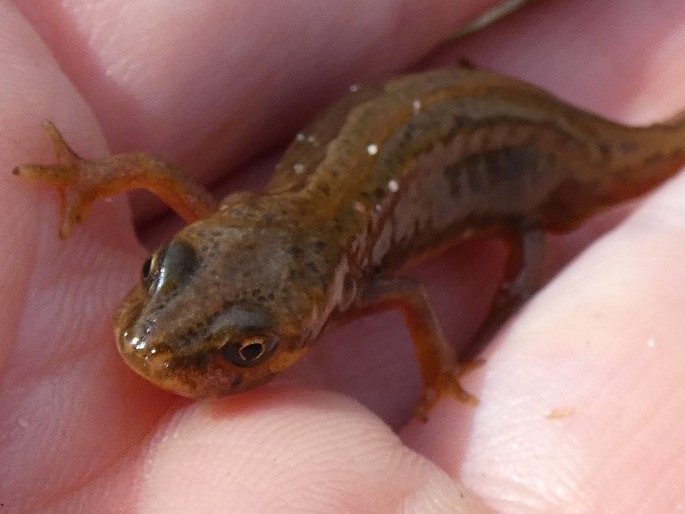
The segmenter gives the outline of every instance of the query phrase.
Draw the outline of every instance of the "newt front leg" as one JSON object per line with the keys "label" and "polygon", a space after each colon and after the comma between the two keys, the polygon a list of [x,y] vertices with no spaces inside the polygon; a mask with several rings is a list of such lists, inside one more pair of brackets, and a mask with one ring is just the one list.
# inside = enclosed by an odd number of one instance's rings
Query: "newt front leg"
{"label": "newt front leg", "polygon": [[413,279],[395,278],[379,278],[371,282],[360,299],[358,306],[361,311],[391,309],[401,310],[413,343],[423,383],[423,394],[413,413],[420,419],[426,420],[428,412],[440,397],[447,394],[466,404],[476,405],[479,400],[460,385],[460,378],[483,363],[475,359],[501,327],[542,284],[542,268],[544,252],[544,233],[534,227],[520,228],[507,237],[510,250],[500,290],[494,299],[490,312],[474,338],[458,358],[443,333],[424,287]]}
{"label": "newt front leg", "polygon": [[413,413],[421,420],[427,419],[427,413],[442,395],[449,394],[463,402],[474,405],[478,402],[477,398],[464,390],[459,382],[459,378],[463,371],[456,367],[457,361],[454,351],[445,338],[437,318],[432,308],[424,287],[419,283],[411,279],[395,278],[379,278],[371,283],[364,292],[357,308],[363,310],[399,309],[404,316],[414,347],[423,383],[423,394]]}
{"label": "newt front leg", "polygon": [[43,127],[49,136],[54,147],[58,163],[53,165],[26,164],[16,167],[12,172],[25,179],[39,181],[53,185],[59,190],[63,220],[59,233],[61,238],[67,238],[73,226],[81,222],[89,214],[92,203],[97,200],[135,189],[146,189],[155,194],[186,221],[190,222],[207,217],[216,209],[215,200],[203,187],[192,181],[177,168],[170,164],[146,154],[119,154],[96,161],[89,161],[81,158],[70,148],[54,125],[48,121],[44,121]]}

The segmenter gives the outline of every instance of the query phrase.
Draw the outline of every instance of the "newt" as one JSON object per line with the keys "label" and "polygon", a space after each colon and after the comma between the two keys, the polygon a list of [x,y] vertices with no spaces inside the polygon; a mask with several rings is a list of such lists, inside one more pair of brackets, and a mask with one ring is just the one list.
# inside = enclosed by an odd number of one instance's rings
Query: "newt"
{"label": "newt", "polygon": [[73,225],[83,220],[94,200],[136,188],[146,188],[155,193],[189,223],[145,261],[140,280],[115,314],[115,337],[120,354],[133,370],[160,387],[193,398],[218,397],[260,385],[301,358],[326,328],[370,310],[399,309],[404,315],[414,345],[423,382],[423,395],[416,412],[423,417],[439,397],[448,393],[468,403],[476,400],[458,382],[465,366],[445,338],[422,285],[397,273],[407,264],[447,247],[473,238],[504,238],[511,247],[507,268],[491,312],[467,353],[470,359],[498,327],[542,285],[540,269],[545,233],[566,233],[601,210],[647,192],[676,173],[685,162],[685,119],[640,127],[625,126],[573,107],[533,85],[487,71],[463,67],[405,75],[377,87],[354,86],[348,95],[317,117],[288,147],[264,191],[231,193],[216,205],[210,194],[173,166],[146,154],[120,154],[91,163],[74,153],[51,124],[45,124],[58,155],[58,164],[18,166],[15,175],[55,185],[61,193],[64,215],[61,234],[66,237]]}

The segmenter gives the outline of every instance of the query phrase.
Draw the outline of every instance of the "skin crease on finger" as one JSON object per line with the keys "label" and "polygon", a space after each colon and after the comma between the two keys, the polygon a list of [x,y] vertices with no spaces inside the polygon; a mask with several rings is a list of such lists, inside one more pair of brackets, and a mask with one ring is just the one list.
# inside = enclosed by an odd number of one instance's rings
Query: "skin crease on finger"
{"label": "skin crease on finger", "polygon": [[[181,509],[188,506],[218,508],[227,502],[239,512],[261,497],[271,507],[307,507],[297,490],[330,513],[354,507],[362,511],[448,511],[460,494],[443,472],[400,444],[390,431],[358,404],[335,394],[282,386],[286,381],[308,384],[306,368],[272,386],[226,401],[191,403],[177,401],[130,376],[117,359],[104,323],[125,289],[135,280],[141,256],[130,235],[111,220],[123,215],[119,203],[100,206],[70,242],[56,241],[55,195],[4,179],[2,191],[25,202],[19,240],[16,223],[2,229],[11,260],[4,281],[20,290],[30,285],[36,296],[30,312],[5,337],[35,324],[36,353],[27,346],[22,350],[34,360],[43,380],[27,392],[8,383],[18,351],[12,347],[3,379],[3,437],[11,443],[0,482],[0,501],[23,499],[52,512],[96,505],[128,512],[127,501],[135,501],[142,511]],[[683,396],[680,374],[682,355],[679,312],[678,278],[661,271],[679,272],[682,181],[674,180],[667,190],[647,202],[627,224],[593,248],[541,293],[491,347],[488,364],[470,379],[482,403],[477,410],[442,401],[425,426],[412,422],[402,433],[403,440],[506,512],[559,511],[668,512],[680,507],[679,488]],[[450,57],[466,55],[483,64],[529,77],[583,106],[636,123],[660,118],[685,105],[683,93],[667,85],[680,83],[675,65],[685,45],[676,30],[667,31],[659,45],[639,38],[640,27],[673,27],[667,4],[631,18],[640,2],[632,1],[619,8],[584,1],[585,10],[567,1],[528,10],[507,24],[472,38]],[[105,147],[83,138],[99,133],[91,116],[48,60],[33,37],[33,49],[23,63],[40,63],[38,77],[12,87],[21,110],[5,116],[2,126],[12,128],[15,144],[3,156],[7,169],[27,158],[50,158],[38,127],[41,117],[53,117],[82,151],[101,156]],[[593,49],[607,63],[633,61],[632,67],[574,64],[555,66],[566,54],[583,55],[572,43],[589,45],[578,27],[601,34]],[[351,327],[345,337],[359,340],[367,368],[389,357]],[[349,353],[337,365],[341,382],[358,368],[358,355]],[[414,398],[407,391],[391,399],[381,384],[376,401],[397,401],[407,412]],[[1,19],[20,37],[22,24],[4,3]],[[67,295],[69,308],[47,313],[56,293]],[[152,131],[161,148],[173,148],[177,136]],[[335,342],[335,334],[312,351],[314,360]],[[401,325],[382,332],[387,341],[401,337]],[[3,204],[6,220],[21,207],[12,201]],[[94,284],[64,272],[84,268]],[[469,300],[458,298],[439,307],[441,311]],[[59,364],[60,373],[49,374],[45,362]],[[634,35],[628,42],[613,46],[626,32]],[[17,346],[28,344],[29,334],[18,335]],[[552,42],[540,49],[533,43],[543,37]],[[516,59],[501,55],[504,41]],[[196,141],[194,149],[181,151],[191,156],[204,146]],[[434,275],[449,283],[449,269]],[[258,109],[259,114],[273,120],[273,111]],[[638,317],[632,299],[640,297]],[[459,329],[449,330],[447,335],[461,337]],[[327,90],[327,84],[318,83],[312,89]],[[647,44],[659,50],[645,55]],[[117,233],[103,239],[105,228]],[[575,14],[591,12],[589,21]],[[628,335],[614,336],[629,325]],[[43,491],[29,489],[40,482]]]}

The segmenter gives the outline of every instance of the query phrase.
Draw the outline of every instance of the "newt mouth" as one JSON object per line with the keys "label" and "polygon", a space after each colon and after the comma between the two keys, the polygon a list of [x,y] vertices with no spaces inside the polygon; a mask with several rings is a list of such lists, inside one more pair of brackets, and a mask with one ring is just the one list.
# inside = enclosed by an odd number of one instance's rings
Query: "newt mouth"
{"label": "newt mouth", "polygon": [[154,325],[154,320],[146,320],[144,315],[146,303],[149,298],[142,287],[138,284],[125,298],[115,316],[115,337],[118,350],[126,364],[137,374],[158,387],[182,396],[196,399],[226,396],[255,386],[270,379],[270,373],[261,380],[248,379],[241,370],[228,365],[218,352],[209,350],[195,355],[191,354],[177,355],[168,343],[156,340],[150,325]]}

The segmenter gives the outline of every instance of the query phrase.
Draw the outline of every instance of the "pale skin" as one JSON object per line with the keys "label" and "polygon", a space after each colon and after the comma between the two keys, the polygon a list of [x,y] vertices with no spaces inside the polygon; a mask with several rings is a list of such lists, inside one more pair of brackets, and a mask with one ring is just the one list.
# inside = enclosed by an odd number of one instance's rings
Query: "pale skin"
{"label": "pale skin", "polygon": [[[80,9],[86,2],[73,0],[60,15],[35,2],[0,3],[0,129],[0,256],[0,385],[0,498],[4,511],[82,511],[383,512],[467,512],[667,512],[683,508],[685,420],[685,290],[685,177],[679,176],[647,199],[628,220],[614,213],[592,221],[577,233],[550,241],[549,270],[554,272],[599,234],[610,231],[563,270],[489,346],[486,363],[470,374],[464,384],[481,400],[477,408],[441,399],[425,425],[409,418],[421,387],[407,333],[398,315],[375,316],[329,333],[301,364],[266,387],[224,400],[191,402],[156,389],[129,371],[116,354],[109,320],[120,299],[137,280],[146,253],[134,236],[133,223],[147,244],[156,245],[170,235],[174,218],[146,196],[134,197],[131,212],[125,196],[95,206],[92,216],[66,241],[58,240],[58,196],[46,187],[20,182],[9,170],[25,161],[52,162],[51,150],[39,122],[51,118],[81,155],[98,158],[112,151],[147,150],[180,164],[203,181],[221,181],[216,194],[265,182],[277,153],[268,153],[339,92],[342,83],[388,78],[424,58],[429,66],[451,65],[462,58],[533,81],[584,108],[636,124],[664,119],[685,107],[685,23],[680,2],[542,2],[506,23],[436,52],[429,50],[453,31],[466,6],[452,1],[414,3],[349,3],[275,8],[272,2],[217,2],[177,13],[165,3],[101,2],[98,10]],[[497,245],[481,243],[462,246],[412,272],[426,284],[451,341],[463,345],[484,317],[504,256]],[[17,14],[19,6],[32,23]]]}

